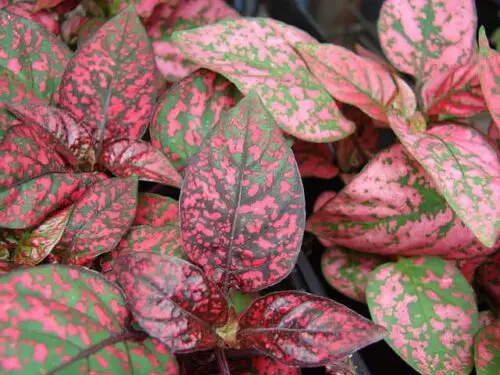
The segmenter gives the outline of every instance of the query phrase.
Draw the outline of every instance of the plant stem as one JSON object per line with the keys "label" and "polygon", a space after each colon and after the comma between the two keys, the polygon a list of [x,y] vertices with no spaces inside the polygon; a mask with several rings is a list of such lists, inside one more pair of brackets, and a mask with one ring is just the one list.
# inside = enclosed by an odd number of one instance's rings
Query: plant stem
{"label": "plant stem", "polygon": [[220,372],[220,375],[230,375],[230,373],[224,349],[222,348],[217,348],[216,351],[216,356]]}

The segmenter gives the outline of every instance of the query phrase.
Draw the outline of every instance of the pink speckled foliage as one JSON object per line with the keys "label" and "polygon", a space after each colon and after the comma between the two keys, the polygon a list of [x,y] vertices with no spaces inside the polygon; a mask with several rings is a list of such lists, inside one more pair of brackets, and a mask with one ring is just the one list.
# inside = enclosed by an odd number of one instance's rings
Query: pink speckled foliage
{"label": "pink speckled foliage", "polygon": [[173,352],[184,353],[214,348],[219,340],[215,330],[225,324],[228,318],[228,311],[226,302],[214,283],[207,279],[200,268],[178,258],[143,252],[129,252],[118,257],[113,264],[114,272],[125,293],[133,315],[142,328],[152,336],[167,344]]}
{"label": "pink speckled foliage", "polygon": [[342,191],[319,210],[308,218],[307,230],[315,234],[325,246],[340,245],[359,251],[382,254],[418,255],[422,254],[455,256],[465,258],[488,254],[496,250],[486,248],[476,241],[472,232],[467,229],[436,189],[435,185],[422,167],[405,152],[401,145],[395,145],[375,156],[370,162]]}
{"label": "pink speckled foliage", "polygon": [[500,320],[496,320],[493,324],[481,329],[475,338],[475,355],[476,373],[479,375],[497,375],[500,368]]}
{"label": "pink speckled foliage", "polygon": [[496,125],[497,129],[500,129],[500,78],[500,53],[490,48],[484,28],[481,28],[479,36],[479,76],[482,91],[492,117]]}
{"label": "pink speckled foliage", "polygon": [[280,131],[256,94],[250,93],[225,115],[216,127],[211,137],[205,142],[186,169],[180,199],[181,226],[186,253],[190,260],[202,267],[209,277],[216,281],[225,294],[231,288],[243,291],[256,291],[276,283],[288,275],[294,265],[300,249],[305,221],[305,204],[303,190],[296,162]]}
{"label": "pink speckled foliage", "polygon": [[371,315],[375,322],[385,327],[389,332],[386,341],[405,361],[422,374],[469,374],[473,366],[473,341],[479,327],[479,318],[473,290],[457,269],[447,262],[437,257],[415,257],[411,258],[400,258],[397,263],[387,263],[377,268],[370,276],[366,292],[367,299]]}
{"label": "pink speckled foliage", "polygon": [[[298,44],[297,49],[315,76],[335,99],[356,106],[372,118],[379,121],[388,122],[387,113],[391,106],[391,102],[397,97],[398,89],[395,80],[401,81],[398,85],[406,85],[401,79],[377,63],[362,57],[342,47],[329,44]],[[416,102],[414,97],[406,104],[408,113],[415,111]]]}
{"label": "pink speckled foliage", "polygon": [[152,48],[144,28],[132,7],[127,7],[95,32],[78,50],[71,60],[64,74],[60,89],[59,105],[70,112],[78,122],[84,123],[97,141],[98,152],[104,140],[118,137],[129,138],[140,138],[144,133],[157,96],[156,71]]}
{"label": "pink speckled foliage", "polygon": [[477,19],[474,0],[386,0],[382,7],[378,21],[379,36],[384,53],[388,58],[400,71],[413,75],[420,81],[424,81],[457,65],[464,65],[470,57],[474,49],[474,43]]}
{"label": "pink speckled foliage", "polygon": [[321,84],[310,72],[307,66],[295,49],[298,43],[315,44],[315,40],[303,31],[271,19],[258,18],[246,19],[242,18],[222,22],[192,30],[174,33],[173,40],[189,58],[204,67],[222,74],[232,81],[242,93],[247,94],[253,89],[258,94],[267,110],[271,113],[280,127],[297,138],[314,142],[321,142],[337,140],[345,137],[354,131],[354,125],[341,114],[335,102]]}
{"label": "pink speckled foliage", "polygon": [[425,132],[416,131],[412,129],[412,122],[405,119],[401,116],[390,116],[390,125],[408,152],[421,164],[449,205],[465,224],[485,246],[492,247],[497,240],[500,232],[500,211],[498,205],[500,201],[500,158],[498,152],[484,136],[473,128],[451,123],[439,125]]}
{"label": "pink speckled foliage", "polygon": [[140,225],[163,226],[170,223],[178,222],[179,218],[178,202],[174,199],[156,194],[148,193],[139,193],[136,213],[133,225]]}
{"label": "pink speckled foliage", "polygon": [[301,292],[275,292],[255,300],[250,306],[239,318],[239,326],[237,336],[241,346],[245,348],[253,348],[283,363],[294,366],[313,367],[327,364],[337,360],[360,348],[382,339],[386,333],[384,329],[350,310],[344,306],[325,298]]}
{"label": "pink speckled foliage", "polygon": [[42,27],[49,32],[55,35],[59,35],[60,31],[60,26],[58,20],[57,14],[54,12],[49,10],[45,10],[38,8],[36,4],[28,1],[25,2],[21,1],[22,2],[8,1],[11,3],[4,7],[0,6],[2,10],[14,15],[15,15],[31,20]]}
{"label": "pink speckled foliage", "polygon": [[140,332],[132,332],[128,330],[129,313],[121,290],[115,285],[108,282],[97,273],[78,267],[44,265],[39,267],[11,272],[2,275],[0,279],[2,286],[0,293],[0,372],[16,375],[44,373],[68,373],[121,374],[132,372],[146,372],[173,375],[178,373],[177,364],[175,358],[166,346]]}

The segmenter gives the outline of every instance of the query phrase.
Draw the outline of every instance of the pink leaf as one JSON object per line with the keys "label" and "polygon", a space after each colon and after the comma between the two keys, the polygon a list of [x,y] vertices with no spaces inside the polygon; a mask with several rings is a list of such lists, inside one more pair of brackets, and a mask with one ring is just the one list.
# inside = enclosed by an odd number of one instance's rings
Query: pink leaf
{"label": "pink leaf", "polygon": [[340,245],[356,250],[370,253],[410,255],[425,254],[441,255],[456,253],[462,258],[480,255],[485,255],[494,251],[477,244],[474,236],[453,212],[438,192],[422,167],[405,152],[401,145],[395,145],[379,154],[335,197],[308,219],[307,230],[315,234],[325,246]]}
{"label": "pink leaf", "polygon": [[402,143],[412,156],[422,165],[434,182],[438,190],[444,197],[449,205],[465,224],[477,237],[484,245],[490,247],[494,245],[500,231],[500,211],[497,205],[500,201],[500,159],[497,150],[490,144],[486,138],[473,128],[451,124],[437,126],[426,132],[420,132],[412,130],[412,122],[407,120],[400,116],[390,116],[390,125]]}
{"label": "pink leaf", "polygon": [[490,48],[484,28],[481,28],[479,36],[479,45],[480,49],[479,54],[479,77],[481,84],[481,88],[488,107],[496,126],[500,129],[500,66],[500,53]]}
{"label": "pink leaf", "polygon": [[141,141],[126,139],[122,139],[104,145],[100,162],[110,171],[117,176],[122,177],[135,176],[142,180],[156,182],[176,187],[180,187],[181,177],[171,164],[167,157],[148,143]]}
{"label": "pink leaf", "polygon": [[333,155],[328,145],[326,144],[315,144],[299,140],[294,143],[292,148],[299,167],[300,174],[303,178],[310,177],[314,177],[324,179],[330,179],[336,176],[339,172],[339,168],[333,164]]}
{"label": "pink leaf", "polygon": [[354,49],[357,55],[369,60],[373,63],[378,64],[381,69],[384,70],[391,72],[391,73],[395,73],[396,71],[392,65],[386,60],[381,56],[365,48],[359,44],[355,44]]}
{"label": "pink leaf", "polygon": [[243,347],[253,348],[289,366],[313,367],[327,364],[337,360],[363,347],[382,339],[385,334],[385,330],[340,304],[326,298],[301,292],[277,292],[269,294],[254,301],[250,306],[239,318],[239,328],[237,337]]}
{"label": "pink leaf", "polygon": [[57,14],[53,12],[45,10],[38,10],[36,5],[32,3],[28,2],[14,2],[2,9],[5,11],[31,20],[38,24],[51,33],[55,35],[59,35],[60,29]]}
{"label": "pink leaf", "polygon": [[[359,108],[369,116],[379,121],[388,122],[386,113],[397,94],[398,88],[393,80],[401,80],[378,64],[357,55],[342,47],[329,44],[298,44],[296,48],[312,72],[334,98],[342,102],[351,104]],[[408,112],[416,111],[416,99],[409,105]]]}
{"label": "pink leaf", "polygon": [[279,126],[297,138],[313,142],[323,142],[337,140],[345,137],[354,131],[354,125],[342,116],[334,100],[310,72],[306,64],[297,53],[294,47],[299,43],[315,43],[314,39],[304,32],[275,20],[262,18],[229,20],[189,31],[176,32],[172,40],[181,48],[185,55],[202,66],[224,75],[234,83],[242,93],[247,94],[254,89]]}
{"label": "pink leaf", "polygon": [[178,202],[171,198],[149,193],[140,193],[135,217],[133,225],[148,225],[158,227],[164,226],[170,223],[174,223],[179,221],[179,217]]}
{"label": "pink leaf", "polygon": [[328,202],[335,197],[337,193],[334,191],[324,191],[319,195],[314,204],[313,211],[313,212],[317,212],[318,211]]}
{"label": "pink leaf", "polygon": [[500,367],[500,320],[497,321],[479,331],[475,338],[475,357],[476,371],[478,375],[493,375],[497,374]]}
{"label": "pink leaf", "polygon": [[399,70],[412,75],[423,81],[456,65],[464,65],[471,56],[474,50],[474,42],[477,20],[474,0],[453,0],[449,1],[437,0],[385,0],[381,10],[378,22],[379,36],[383,50],[387,57]]}
{"label": "pink leaf", "polygon": [[461,117],[468,117],[477,114],[486,110],[486,106],[480,86],[478,72],[477,57],[473,56],[465,65],[455,66],[445,71],[436,74],[423,85],[421,93],[423,102],[424,111],[429,115],[447,115]]}

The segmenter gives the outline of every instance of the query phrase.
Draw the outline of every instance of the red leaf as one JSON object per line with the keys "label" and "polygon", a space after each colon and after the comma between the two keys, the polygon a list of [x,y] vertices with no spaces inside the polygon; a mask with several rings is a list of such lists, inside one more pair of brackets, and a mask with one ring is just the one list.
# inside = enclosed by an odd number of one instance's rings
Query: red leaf
{"label": "red leaf", "polygon": [[497,251],[493,256],[486,260],[484,264],[478,269],[477,274],[477,283],[480,288],[485,295],[492,306],[497,312],[500,311],[500,251]]}
{"label": "red leaf", "polygon": [[30,233],[26,233],[22,238],[17,247],[13,260],[17,265],[24,265],[24,264],[33,266],[41,262],[55,247],[61,238],[72,211],[72,207],[70,206],[58,212],[44,222]]}
{"label": "red leaf", "polygon": [[330,179],[336,176],[340,172],[337,166],[333,164],[333,155],[328,145],[326,144],[316,144],[299,140],[294,143],[292,149],[294,152],[295,157],[298,164],[300,173],[303,178],[309,177],[313,177],[325,179]]}
{"label": "red leaf", "polygon": [[347,296],[359,302],[366,302],[365,293],[366,287],[370,273],[383,262],[382,258],[374,255],[362,253],[339,247],[334,246],[325,250],[321,258],[321,269],[325,278],[332,287]]}
{"label": "red leaf", "polygon": [[263,375],[300,375],[302,374],[299,368],[289,367],[278,362],[266,356],[254,356],[256,357],[245,358],[234,361],[230,361],[229,363],[231,375],[256,375],[254,374]]}
{"label": "red leaf", "polygon": [[142,180],[156,182],[172,186],[179,187],[181,182],[181,177],[164,154],[146,142],[129,139],[121,139],[110,143],[105,144],[101,156],[100,163],[117,176],[123,177],[134,176]]}
{"label": "red leaf", "polygon": [[29,20],[0,10],[0,66],[13,73],[20,82],[33,89],[34,94],[38,97],[45,100],[56,99],[58,88],[71,53],[69,49],[57,38]]}
{"label": "red leaf", "polygon": [[60,29],[57,15],[54,12],[42,10],[37,10],[35,4],[28,2],[12,2],[12,4],[6,6],[3,10],[10,13],[24,18],[29,19],[41,26],[45,29],[51,33],[55,35],[59,35]]}
{"label": "red leaf", "polygon": [[149,35],[154,39],[153,44],[157,65],[166,80],[175,82],[187,76],[198,68],[196,64],[189,60],[171,40],[171,36],[174,31],[192,29],[217,22],[218,21],[229,18],[236,18],[240,15],[222,0],[181,0],[179,5],[173,13],[172,10],[172,5],[167,3],[156,8],[152,16],[148,21],[146,25]]}
{"label": "red leaf", "polygon": [[192,159],[186,170],[180,201],[181,226],[186,253],[191,260],[201,266],[210,278],[217,282],[225,295],[230,287],[242,291],[256,291],[276,283],[285,277],[293,267],[300,248],[305,218],[303,189],[295,160],[281,133],[255,93],[251,93],[225,115],[216,127],[212,136]]}
{"label": "red leaf", "polygon": [[[394,81],[400,79],[376,63],[357,55],[342,47],[329,44],[299,44],[296,48],[318,80],[322,82],[330,94],[337,100],[356,106],[369,116],[379,121],[388,122],[386,113],[397,93],[398,89]],[[413,113],[416,108],[416,98],[413,102],[408,104],[408,112]]]}
{"label": "red leaf", "polygon": [[447,115],[461,117],[468,117],[477,114],[486,110],[486,104],[481,91],[478,74],[477,56],[474,56],[464,65],[453,67],[445,71],[436,74],[423,85],[421,93],[424,110],[428,115]]}
{"label": "red leaf", "polygon": [[254,348],[285,364],[292,366],[311,367],[324,365],[335,361],[363,347],[382,339],[385,334],[385,330],[340,304],[325,298],[301,292],[275,292],[258,299],[239,317],[239,326],[238,337],[243,347]]}
{"label": "red leaf", "polygon": [[390,116],[390,125],[402,143],[412,156],[422,165],[452,209],[485,246],[490,247],[494,245],[500,232],[500,212],[497,206],[500,202],[500,159],[497,151],[484,136],[471,127],[448,124],[434,127],[426,132],[420,132],[412,130],[412,120],[409,121],[400,116]]}
{"label": "red leaf", "polygon": [[103,140],[114,138],[140,138],[145,130],[156,99],[157,91],[154,59],[151,47],[143,26],[132,7],[129,7],[110,20],[80,47],[68,65],[61,84],[59,104],[73,114],[77,121],[83,123],[87,126],[98,143],[98,151]]}
{"label": "red leaf", "polygon": [[494,323],[495,319],[496,319],[494,313],[490,310],[486,310],[484,311],[480,311],[479,314],[479,327],[480,329],[490,325]]}
{"label": "red leaf", "polygon": [[324,191],[319,195],[314,203],[313,212],[314,213],[320,210],[323,206],[337,195],[337,192],[333,191]]}
{"label": "red leaf", "polygon": [[53,8],[60,4],[60,3],[64,1],[65,0],[36,0],[35,2],[35,6],[33,10],[33,13],[35,13],[43,9],[48,9]]}
{"label": "red leaf", "polygon": [[213,348],[219,340],[215,331],[215,327],[222,327],[228,319],[228,311],[226,302],[215,285],[205,278],[203,271],[187,262],[174,257],[163,256],[149,253],[134,252],[121,255],[114,263],[115,274],[126,295],[132,313],[136,320],[147,333],[168,345],[174,353],[182,353]]}
{"label": "red leaf", "polygon": [[422,254],[443,255],[455,254],[463,258],[485,255],[494,251],[478,244],[471,231],[467,229],[449,207],[437,191],[432,182],[420,165],[404,152],[400,145],[395,145],[379,154],[334,198],[308,219],[307,229],[316,235],[326,247],[336,244],[360,251],[383,254],[418,255]]}
{"label": "red leaf", "polygon": [[171,198],[149,193],[140,193],[135,217],[133,225],[135,226],[142,225],[148,225],[158,227],[164,226],[170,223],[178,222],[179,216],[178,202]]}
{"label": "red leaf", "polygon": [[306,64],[296,52],[295,47],[298,43],[315,43],[314,39],[304,32],[286,24],[267,18],[257,18],[229,20],[189,31],[176,32],[173,37],[174,42],[181,48],[185,55],[202,66],[222,74],[232,81],[242,93],[247,94],[253,89],[257,92],[266,108],[273,116],[280,127],[297,138],[313,142],[324,142],[337,140],[345,137],[354,131],[354,125],[342,116],[335,102],[324,88],[310,72]]}
{"label": "red leaf", "polygon": [[500,102],[499,97],[500,93],[500,53],[490,48],[484,28],[481,28],[479,36],[479,77],[484,98],[494,121],[495,121],[497,128],[500,129]]}
{"label": "red leaf", "polygon": [[420,80],[425,80],[456,65],[464,65],[471,56],[474,50],[474,41],[477,21],[474,0],[455,0],[451,1],[433,0],[417,0],[412,2],[400,0],[385,0],[381,10],[378,22],[379,36],[383,50],[388,58],[399,70],[415,76]]}
{"label": "red leaf", "polygon": [[86,187],[100,179],[100,175],[87,173],[77,174],[68,170],[63,161],[54,151],[54,147],[49,143],[43,143],[34,132],[34,129],[23,125],[17,125],[9,128],[1,141],[0,148],[0,207],[0,226],[11,228],[24,228],[38,225],[51,213],[70,204],[82,194]]}
{"label": "red leaf", "polygon": [[449,261],[453,264],[458,268],[464,277],[469,283],[469,284],[473,285],[474,280],[477,268],[486,261],[486,257],[482,256],[484,257],[479,257],[467,259],[456,259]]}
{"label": "red leaf", "polygon": [[159,149],[171,160],[173,165],[181,171],[186,165],[189,158],[195,154],[214,126],[219,120],[224,111],[233,107],[242,96],[233,84],[221,75],[202,68],[185,78],[166,91],[160,99],[155,109],[150,128],[151,142],[155,147]]}
{"label": "red leaf", "polygon": [[43,265],[41,266],[7,273],[1,276],[0,303],[0,348],[3,357],[0,363],[0,373],[7,374],[124,374],[130,373],[174,375],[178,373],[175,359],[166,346],[144,334],[128,330],[129,314],[123,294],[117,286],[108,282],[99,274],[80,267],[70,267],[58,265]]}
{"label": "red leaf", "polygon": [[94,166],[95,160],[93,145],[94,141],[82,124],[77,124],[72,116],[63,110],[50,106],[30,103],[26,104],[7,102],[2,102],[0,105],[4,107],[26,125],[38,127],[42,132],[46,132],[48,137],[58,146],[54,149],[65,157],[66,161],[77,167],[80,163],[88,164]]}
{"label": "red leaf", "polygon": [[137,181],[133,179],[112,178],[95,184],[76,202],[60,244],[68,250],[68,262],[74,264],[85,264],[99,255],[113,250],[128,230],[134,219],[137,201]]}

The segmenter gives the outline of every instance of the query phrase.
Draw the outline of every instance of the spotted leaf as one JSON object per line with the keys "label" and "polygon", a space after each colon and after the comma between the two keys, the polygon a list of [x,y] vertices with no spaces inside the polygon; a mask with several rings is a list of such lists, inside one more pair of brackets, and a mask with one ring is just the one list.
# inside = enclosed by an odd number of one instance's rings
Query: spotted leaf
{"label": "spotted leaf", "polygon": [[180,30],[188,30],[214,23],[221,20],[229,18],[236,18],[240,15],[223,0],[180,0],[180,3],[173,12],[171,4],[163,4],[156,8],[154,12],[147,22],[146,26],[148,33],[153,39],[153,46],[157,65],[162,74],[167,81],[175,82],[187,76],[198,68],[196,64],[189,60],[172,41],[172,32]]}
{"label": "spotted leaf", "polygon": [[214,126],[219,120],[223,112],[233,107],[242,96],[233,84],[221,75],[201,68],[176,84],[164,93],[156,107],[150,128],[151,143],[166,155],[177,169],[182,170],[187,164],[189,158],[195,154]]}
{"label": "spotted leaf", "polygon": [[500,252],[496,252],[493,256],[486,260],[482,266],[478,269],[477,276],[477,284],[481,291],[486,297],[492,306],[496,311],[500,311]]}
{"label": "spotted leaf", "polygon": [[189,31],[176,32],[173,37],[174,42],[180,47],[185,55],[200,65],[224,75],[234,83],[242,93],[247,94],[254,88],[267,109],[271,113],[279,126],[292,135],[300,139],[315,142],[323,142],[341,139],[352,133],[355,129],[354,124],[343,117],[335,102],[324,88],[311,74],[306,64],[297,53],[294,48],[297,43],[315,43],[314,39],[304,32],[275,20],[262,18],[229,20]]}
{"label": "spotted leaf", "polygon": [[444,373],[469,374],[473,365],[473,340],[479,326],[479,318],[473,290],[457,269],[444,260],[436,257],[417,257],[413,258],[400,258],[397,263],[387,263],[374,270],[370,277],[366,292],[367,300],[371,315],[375,322],[387,328],[389,333],[385,340],[404,360],[419,372],[425,374]]}
{"label": "spotted leaf", "polygon": [[179,217],[178,202],[174,199],[156,194],[148,193],[140,193],[139,196],[136,214],[134,221],[134,225],[139,225],[162,226],[166,225],[169,223],[176,222]]}
{"label": "spotted leaf", "polygon": [[335,246],[330,248],[326,249],[321,258],[321,266],[322,272],[325,278],[331,286],[340,292],[349,297],[360,302],[366,302],[365,293],[368,278],[371,272],[383,262],[382,258],[375,255],[366,254]]}
{"label": "spotted leaf", "polygon": [[[474,280],[478,267],[482,265],[486,261],[486,257],[479,256],[474,258],[466,259],[452,259],[449,261],[457,267],[460,271],[464,277],[469,283],[469,284],[473,285]],[[445,259],[448,257],[442,257]]]}
{"label": "spotted leaf", "polygon": [[326,298],[301,292],[275,292],[258,299],[239,317],[239,328],[237,336],[242,347],[253,348],[283,363],[291,366],[312,367],[324,365],[337,360],[359,349],[383,338],[385,330],[340,304]]}
{"label": "spotted leaf", "polygon": [[490,48],[484,28],[481,28],[479,35],[479,77],[483,94],[488,107],[494,121],[498,129],[500,129],[500,102],[499,98],[500,94],[500,77],[500,53]]}
{"label": "spotted leaf", "polygon": [[129,139],[121,139],[110,143],[106,143],[101,154],[101,164],[115,175],[120,177],[135,176],[142,180],[156,182],[172,186],[179,187],[181,182],[181,177],[164,154],[146,142]]}
{"label": "spotted leaf", "polygon": [[137,180],[131,179],[112,178],[96,183],[76,202],[65,231],[59,244],[68,250],[67,261],[73,264],[85,264],[99,255],[110,251],[115,248],[121,239],[125,235],[133,221],[135,215],[137,200]]}
{"label": "spotted leaf", "polygon": [[98,143],[98,150],[104,139],[117,138],[139,138],[144,134],[157,94],[155,67],[152,49],[144,28],[132,7],[128,7],[111,19],[82,44],[68,65],[61,84],[59,104],[62,108],[71,112],[78,122],[86,125]]}
{"label": "spotted leaf", "polygon": [[55,247],[61,238],[72,211],[72,207],[70,206],[56,213],[51,217],[44,221],[42,224],[32,231],[22,236],[21,240],[17,246],[13,260],[17,265],[29,265],[33,266],[41,262]]}
{"label": "spotted leaf", "polygon": [[300,249],[305,219],[305,205],[303,189],[295,160],[280,131],[256,94],[250,93],[218,123],[212,136],[192,159],[186,170],[180,201],[181,226],[186,254],[190,260],[200,265],[211,279],[216,281],[225,294],[231,288],[243,291],[255,291],[274,284],[284,278],[293,268]]}
{"label": "spotted leaf", "polygon": [[33,2],[29,1],[12,1],[11,4],[7,5],[3,10],[12,14],[31,20],[45,29],[52,34],[59,35],[60,29],[57,14],[49,10],[42,10],[36,11],[36,6]]}
{"label": "spotted leaf", "polygon": [[57,92],[63,74],[71,54],[70,50],[59,40],[40,26],[25,18],[0,10],[0,71],[7,70],[13,73],[20,82],[33,89],[33,93],[40,98],[50,100]]}
{"label": "spotted leaf", "polygon": [[424,80],[457,65],[464,65],[473,53],[477,19],[474,0],[455,0],[451,1],[433,0],[418,0],[414,1],[400,0],[385,0],[380,12],[378,23],[379,38],[384,52],[393,65],[403,72],[413,75],[420,80]]}
{"label": "spotted leaf", "polygon": [[300,174],[303,178],[312,177],[326,179],[330,179],[336,176],[339,172],[339,168],[333,164],[333,156],[332,152],[327,144],[315,144],[299,140],[295,142],[292,148],[298,165]]}
{"label": "spotted leaf", "polygon": [[62,158],[54,151],[55,147],[49,142],[42,142],[32,127],[17,125],[9,128],[1,140],[0,147],[0,207],[0,226],[15,229],[31,227],[38,225],[49,215],[55,211],[70,204],[82,194],[88,186],[101,179],[101,175],[89,173],[78,174],[67,169]]}
{"label": "spotted leaf", "polygon": [[182,242],[179,224],[169,223],[167,225],[160,227],[156,227],[147,225],[143,225],[132,227],[125,237],[119,243],[116,250],[119,252],[135,251],[150,252],[171,256],[175,256],[184,259],[185,257],[182,248]]}
{"label": "spotted leaf", "polygon": [[500,232],[500,211],[496,205],[500,200],[500,159],[497,151],[486,138],[473,128],[454,124],[446,124],[432,128],[426,132],[420,132],[412,130],[410,121],[405,120],[402,116],[390,116],[390,125],[407,150],[423,167],[432,179],[436,187],[456,214],[484,245],[490,247],[494,245]]}
{"label": "spotted leaf", "polygon": [[462,223],[442,198],[421,166],[406,153],[400,145],[395,145],[376,156],[342,191],[308,219],[307,230],[315,234],[325,246],[340,245],[359,251],[382,254],[418,255],[422,254],[437,255],[454,254],[462,258],[474,257],[478,255],[485,255],[494,251],[478,244],[473,235]]}
{"label": "spotted leaf", "polygon": [[187,262],[177,258],[142,252],[133,252],[122,255],[116,259],[113,265],[117,279],[125,292],[132,314],[144,330],[153,337],[157,338],[169,346],[173,352],[180,353],[213,348],[217,344],[218,340],[215,328],[223,326],[226,322],[228,317],[228,311],[226,302],[214,284],[205,278],[202,270]]}
{"label": "spotted leaf", "polygon": [[3,287],[0,292],[0,352],[2,356],[0,363],[0,372],[12,374],[66,373],[70,374],[81,373],[107,374],[116,375],[128,373],[146,373],[177,374],[177,365],[175,359],[166,346],[140,332],[129,332],[126,328],[128,314],[124,298],[120,290],[116,285],[109,283],[97,273],[80,268],[55,265],[43,265],[38,267],[10,272],[1,276],[0,281]]}
{"label": "spotted leaf", "polygon": [[480,330],[475,339],[475,357],[476,371],[478,375],[494,375],[498,374],[498,370],[500,367],[500,321],[498,321]]}
{"label": "spotted leaf", "polygon": [[462,117],[468,117],[487,110],[486,104],[481,90],[478,73],[477,57],[473,56],[466,64],[457,66],[436,74],[430,79],[426,81],[422,88],[421,93],[424,111],[430,116],[444,115]]}
{"label": "spotted leaf", "polygon": [[[401,79],[376,63],[362,57],[342,47],[329,44],[299,44],[297,48],[300,54],[318,80],[322,82],[330,94],[337,100],[356,106],[372,118],[380,121],[387,122],[387,117],[386,113],[397,94],[398,88],[394,81]],[[413,98],[413,103],[407,103],[409,112],[415,111],[417,99]],[[402,81],[399,85],[405,85]]]}
{"label": "spotted leaf", "polygon": [[4,107],[26,125],[39,127],[39,131],[47,132],[47,137],[53,141],[57,145],[56,150],[65,157],[65,160],[75,166],[79,166],[79,163],[93,165],[95,161],[93,146],[94,140],[82,124],[77,124],[72,116],[65,111],[52,106],[30,103],[26,104],[9,102],[3,102],[0,105]]}

